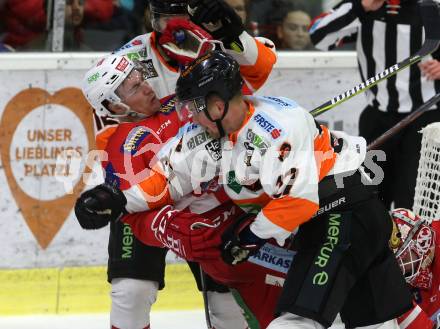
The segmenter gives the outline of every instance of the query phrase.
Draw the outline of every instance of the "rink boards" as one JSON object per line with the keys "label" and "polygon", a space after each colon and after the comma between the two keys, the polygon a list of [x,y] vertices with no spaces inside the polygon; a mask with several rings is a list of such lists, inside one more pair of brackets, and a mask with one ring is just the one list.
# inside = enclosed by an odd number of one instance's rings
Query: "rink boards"
{"label": "rink boards", "polygon": [[[110,310],[110,286],[107,282],[106,267],[75,267],[39,269],[0,270],[0,315],[54,314],[102,313]],[[203,302],[201,294],[197,289],[193,276],[186,263],[167,264],[166,271],[166,287],[158,294],[158,300],[153,307],[153,311],[184,310],[203,309]]]}

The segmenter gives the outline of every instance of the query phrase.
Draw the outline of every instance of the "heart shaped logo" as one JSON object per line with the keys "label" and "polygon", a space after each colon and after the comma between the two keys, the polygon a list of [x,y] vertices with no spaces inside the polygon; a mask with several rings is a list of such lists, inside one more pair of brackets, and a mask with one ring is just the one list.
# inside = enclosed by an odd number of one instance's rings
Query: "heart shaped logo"
{"label": "heart shaped logo", "polygon": [[22,91],[13,97],[6,106],[0,124],[1,156],[10,189],[27,224],[41,247],[45,250],[58,232],[73,208],[74,202],[84,187],[83,172],[91,172],[85,165],[85,159],[89,150],[94,147],[93,119],[91,107],[78,88],[66,88],[58,91],[52,95],[45,90],[37,88],[31,88]]}

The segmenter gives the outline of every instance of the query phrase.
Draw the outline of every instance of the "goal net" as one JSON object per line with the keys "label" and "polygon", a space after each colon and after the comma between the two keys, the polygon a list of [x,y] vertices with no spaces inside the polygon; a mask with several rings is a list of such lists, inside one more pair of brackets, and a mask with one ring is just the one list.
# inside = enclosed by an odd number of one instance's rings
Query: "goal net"
{"label": "goal net", "polygon": [[422,129],[422,142],[415,193],[413,208],[414,213],[418,215],[422,218],[430,222],[440,219],[440,133],[440,121],[429,125]]}

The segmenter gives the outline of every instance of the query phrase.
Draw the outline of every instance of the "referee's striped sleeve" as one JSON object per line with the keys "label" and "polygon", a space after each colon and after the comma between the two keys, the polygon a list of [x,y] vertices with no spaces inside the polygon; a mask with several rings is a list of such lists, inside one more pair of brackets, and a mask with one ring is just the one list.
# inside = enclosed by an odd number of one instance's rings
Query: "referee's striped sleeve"
{"label": "referee's striped sleeve", "polygon": [[359,16],[363,11],[360,1],[354,0],[346,0],[341,3],[332,9],[330,12],[322,14],[314,19],[309,30],[311,39],[316,48],[322,50],[330,50],[338,46],[341,41],[353,40],[358,31],[360,25]]}

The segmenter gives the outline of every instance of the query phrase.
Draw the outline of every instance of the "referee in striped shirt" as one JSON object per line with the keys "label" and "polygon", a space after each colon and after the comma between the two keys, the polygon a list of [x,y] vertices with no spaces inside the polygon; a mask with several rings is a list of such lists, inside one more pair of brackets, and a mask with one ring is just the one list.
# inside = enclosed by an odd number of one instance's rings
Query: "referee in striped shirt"
{"label": "referee in striped shirt", "polygon": [[[424,42],[424,31],[416,0],[344,0],[330,11],[315,18],[310,29],[311,40],[318,49],[330,50],[344,43],[355,42],[359,69],[363,81],[417,52]],[[366,91],[368,105],[362,112],[359,122],[359,132],[369,143],[379,136],[440,91],[440,51],[438,50],[419,66],[414,65]],[[412,208],[422,136],[417,132],[429,123],[440,121],[440,112],[437,106],[422,115],[414,122],[382,146],[387,156],[386,161],[378,163],[383,169],[385,177],[379,188],[381,198],[389,208],[394,201],[394,207]]]}

